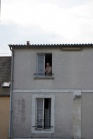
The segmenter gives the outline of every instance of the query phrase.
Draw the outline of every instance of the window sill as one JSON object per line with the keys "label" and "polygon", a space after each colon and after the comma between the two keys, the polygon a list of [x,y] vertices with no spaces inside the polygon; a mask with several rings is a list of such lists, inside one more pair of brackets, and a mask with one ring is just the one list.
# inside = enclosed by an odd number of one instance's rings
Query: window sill
{"label": "window sill", "polygon": [[54,79],[54,74],[53,74],[50,76],[46,75],[48,76],[44,75],[42,75],[34,74],[34,79]]}
{"label": "window sill", "polygon": [[54,79],[54,78],[53,74],[52,76],[46,76],[34,75],[34,79]]}
{"label": "window sill", "polygon": [[54,133],[54,130],[32,130],[32,133],[39,134],[49,134]]}
{"label": "window sill", "polygon": [[39,131],[44,132],[51,131],[51,129],[40,129],[36,128],[35,131],[38,131],[41,132]]}
{"label": "window sill", "polygon": [[[33,129],[32,133],[54,133],[54,129],[53,128],[47,129],[42,129],[44,128],[40,129],[37,128]],[[33,128],[34,128],[34,127],[33,126]]]}
{"label": "window sill", "polygon": [[51,131],[51,129],[43,129],[35,128],[35,131]]}

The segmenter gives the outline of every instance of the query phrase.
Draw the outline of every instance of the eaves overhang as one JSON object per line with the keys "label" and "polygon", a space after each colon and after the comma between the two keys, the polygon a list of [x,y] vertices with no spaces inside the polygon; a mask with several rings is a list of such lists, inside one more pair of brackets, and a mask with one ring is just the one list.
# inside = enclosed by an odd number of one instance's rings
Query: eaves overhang
{"label": "eaves overhang", "polygon": [[87,43],[89,44],[28,44],[30,45],[24,44],[11,44],[7,45],[11,48],[9,49],[14,48],[81,48],[86,47],[90,48],[93,47],[93,44],[91,43]]}

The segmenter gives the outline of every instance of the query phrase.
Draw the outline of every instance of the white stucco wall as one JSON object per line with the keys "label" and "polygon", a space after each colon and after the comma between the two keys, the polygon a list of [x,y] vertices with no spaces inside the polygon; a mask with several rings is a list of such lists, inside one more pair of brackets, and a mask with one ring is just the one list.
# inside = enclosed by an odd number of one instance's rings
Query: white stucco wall
{"label": "white stucco wall", "polygon": [[[29,136],[36,137],[52,137],[50,136],[57,137],[72,137],[73,135],[73,93],[58,93],[60,92],[53,93],[49,92],[43,93],[34,93],[36,92],[31,93],[25,92],[26,93],[21,92],[17,93],[15,91],[14,98],[14,116],[13,115],[14,122],[13,129],[14,137],[31,137]],[[54,125],[53,129],[54,131],[51,135],[51,132],[48,133],[46,129],[43,134],[41,132],[33,133],[32,131],[33,127],[32,122],[33,118],[32,115],[33,110],[32,109],[32,96],[37,94],[40,95],[42,95],[46,97],[46,95],[49,96],[53,96],[53,99],[55,96],[54,105]]]}
{"label": "white stucco wall", "polygon": [[[14,92],[14,105],[13,103],[14,108],[13,113],[13,136],[18,138],[27,137],[25,138],[33,137],[31,138],[38,137],[49,137],[51,138],[56,137],[72,138],[72,137],[79,138],[91,139],[93,136],[93,131],[92,133],[93,125],[93,101],[93,92],[89,91],[89,89],[87,93],[85,90],[65,90],[61,91],[61,89],[59,92],[55,91],[56,92],[51,91],[49,92],[44,90],[44,92],[38,92],[32,90],[32,92]],[[37,94],[40,95],[51,95],[55,96],[54,107],[54,133],[39,133],[32,133],[32,109],[32,96]],[[75,92],[81,92],[81,97],[75,97]]]}
{"label": "white stucco wall", "polygon": [[[93,84],[92,86],[93,79],[93,75],[92,77],[93,71],[93,49],[89,48],[85,48],[80,51],[61,51],[58,47],[58,49],[20,49],[15,50],[15,57],[14,62],[15,66],[14,75],[14,89],[48,89],[71,89],[93,89]],[[54,75],[54,79],[48,80],[48,81],[45,79],[40,80],[34,79],[34,73],[36,73],[36,56],[38,52],[43,53],[52,53],[52,67]]]}
{"label": "white stucco wall", "polygon": [[[92,125],[93,118],[92,101],[93,103],[92,91],[90,94],[88,90],[93,90],[93,75],[92,77],[93,71],[93,49],[89,48],[85,48],[80,51],[63,51],[58,48],[55,49],[51,48],[49,49],[16,49],[14,55],[14,70],[13,91],[13,133],[14,137],[24,137],[28,138],[32,136],[35,137],[66,137],[71,138],[71,137],[80,135],[80,136],[85,138],[90,139],[93,137],[92,130],[93,126]],[[48,133],[40,134],[33,134],[31,131],[32,126],[31,122],[32,116],[32,96],[36,93],[43,95],[41,94],[55,95],[55,108],[54,106],[55,112],[54,118],[55,126],[54,132],[52,135],[51,133],[47,134]],[[54,75],[54,79],[35,79],[34,77],[34,73],[36,73],[36,54],[38,53],[52,53],[52,67]],[[75,92],[75,90],[80,90],[81,94],[81,98],[77,101],[74,100],[73,96]],[[79,107],[80,113],[77,112]],[[79,120],[79,127],[77,122]],[[79,134],[78,135],[78,131],[80,130]],[[84,93],[84,89],[85,91],[87,93]],[[48,91],[48,90],[52,90],[53,91]],[[81,119],[78,118],[81,116]],[[75,119],[72,118],[74,117]]]}
{"label": "white stucco wall", "polygon": [[87,92],[83,92],[82,95],[82,115],[81,119],[82,119],[81,123],[82,131],[82,138],[88,139],[92,139],[93,137],[93,90],[92,92],[88,92],[87,94]]}

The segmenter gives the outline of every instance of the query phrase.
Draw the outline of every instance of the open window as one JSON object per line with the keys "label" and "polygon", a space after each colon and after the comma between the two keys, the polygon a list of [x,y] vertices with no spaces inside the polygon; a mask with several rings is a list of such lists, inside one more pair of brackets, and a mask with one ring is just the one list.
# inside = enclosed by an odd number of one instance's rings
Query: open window
{"label": "open window", "polygon": [[39,129],[43,129],[41,128],[46,129],[50,129],[51,127],[51,98],[40,98],[36,99],[37,108],[36,113],[37,113],[36,116],[36,128]]}
{"label": "open window", "polygon": [[31,132],[34,133],[54,133],[54,109],[55,95],[45,95],[44,93],[42,94],[36,94],[32,95],[32,117],[31,115],[32,119],[32,125]]}
{"label": "open window", "polygon": [[43,76],[47,75],[46,74],[45,70],[46,68],[48,62],[51,69],[51,71],[49,75],[52,76],[52,53],[48,53],[44,54],[43,53],[39,53],[38,55],[37,53],[37,75]]}

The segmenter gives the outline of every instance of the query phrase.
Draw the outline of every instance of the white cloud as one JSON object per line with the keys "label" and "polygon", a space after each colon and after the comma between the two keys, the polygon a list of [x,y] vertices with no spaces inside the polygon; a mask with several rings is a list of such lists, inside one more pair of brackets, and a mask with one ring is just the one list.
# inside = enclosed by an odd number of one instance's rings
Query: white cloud
{"label": "white cloud", "polygon": [[[48,1],[48,3],[40,3],[39,0],[21,0],[13,0],[12,2],[8,4],[4,3],[2,5],[2,20],[5,21],[12,21],[16,23],[21,23],[19,24],[23,25],[21,24],[26,25],[33,23],[42,25],[44,23],[52,25],[54,20],[55,21],[54,24],[59,22],[60,20],[62,24],[62,21],[65,19],[69,20],[71,18],[77,17],[84,16],[87,18],[86,16],[89,16],[90,13],[92,15],[91,11],[92,12],[93,12],[92,7],[93,1],[88,2],[86,5],[84,5],[68,9],[59,8],[58,5],[55,4],[55,1],[57,4],[57,0],[54,0],[54,3],[52,3]],[[68,0],[71,1],[73,0]],[[65,3],[67,3],[66,1]],[[73,16],[74,14],[74,17]]]}
{"label": "white cloud", "polygon": [[[35,40],[39,43],[66,43],[93,43],[93,38],[92,40],[93,32],[93,10],[92,6],[93,4],[93,0],[79,0],[77,1],[69,0],[23,0],[3,0],[1,10],[2,8],[1,15],[1,24],[6,25],[12,24],[12,30],[13,30],[9,35],[11,39],[9,41],[13,42],[19,43],[24,42],[28,38],[34,42],[35,44]],[[16,34],[15,36],[11,34],[13,33]],[[11,28],[9,25],[9,29],[11,30]],[[6,37],[5,39],[4,37],[5,41],[6,43]],[[11,37],[11,35],[14,36],[14,37]],[[21,35],[21,39],[19,39],[20,37]],[[18,26],[18,28],[15,27]],[[14,23],[14,28],[13,26]],[[4,30],[6,33],[5,29]],[[8,43],[8,38],[7,41]]]}

